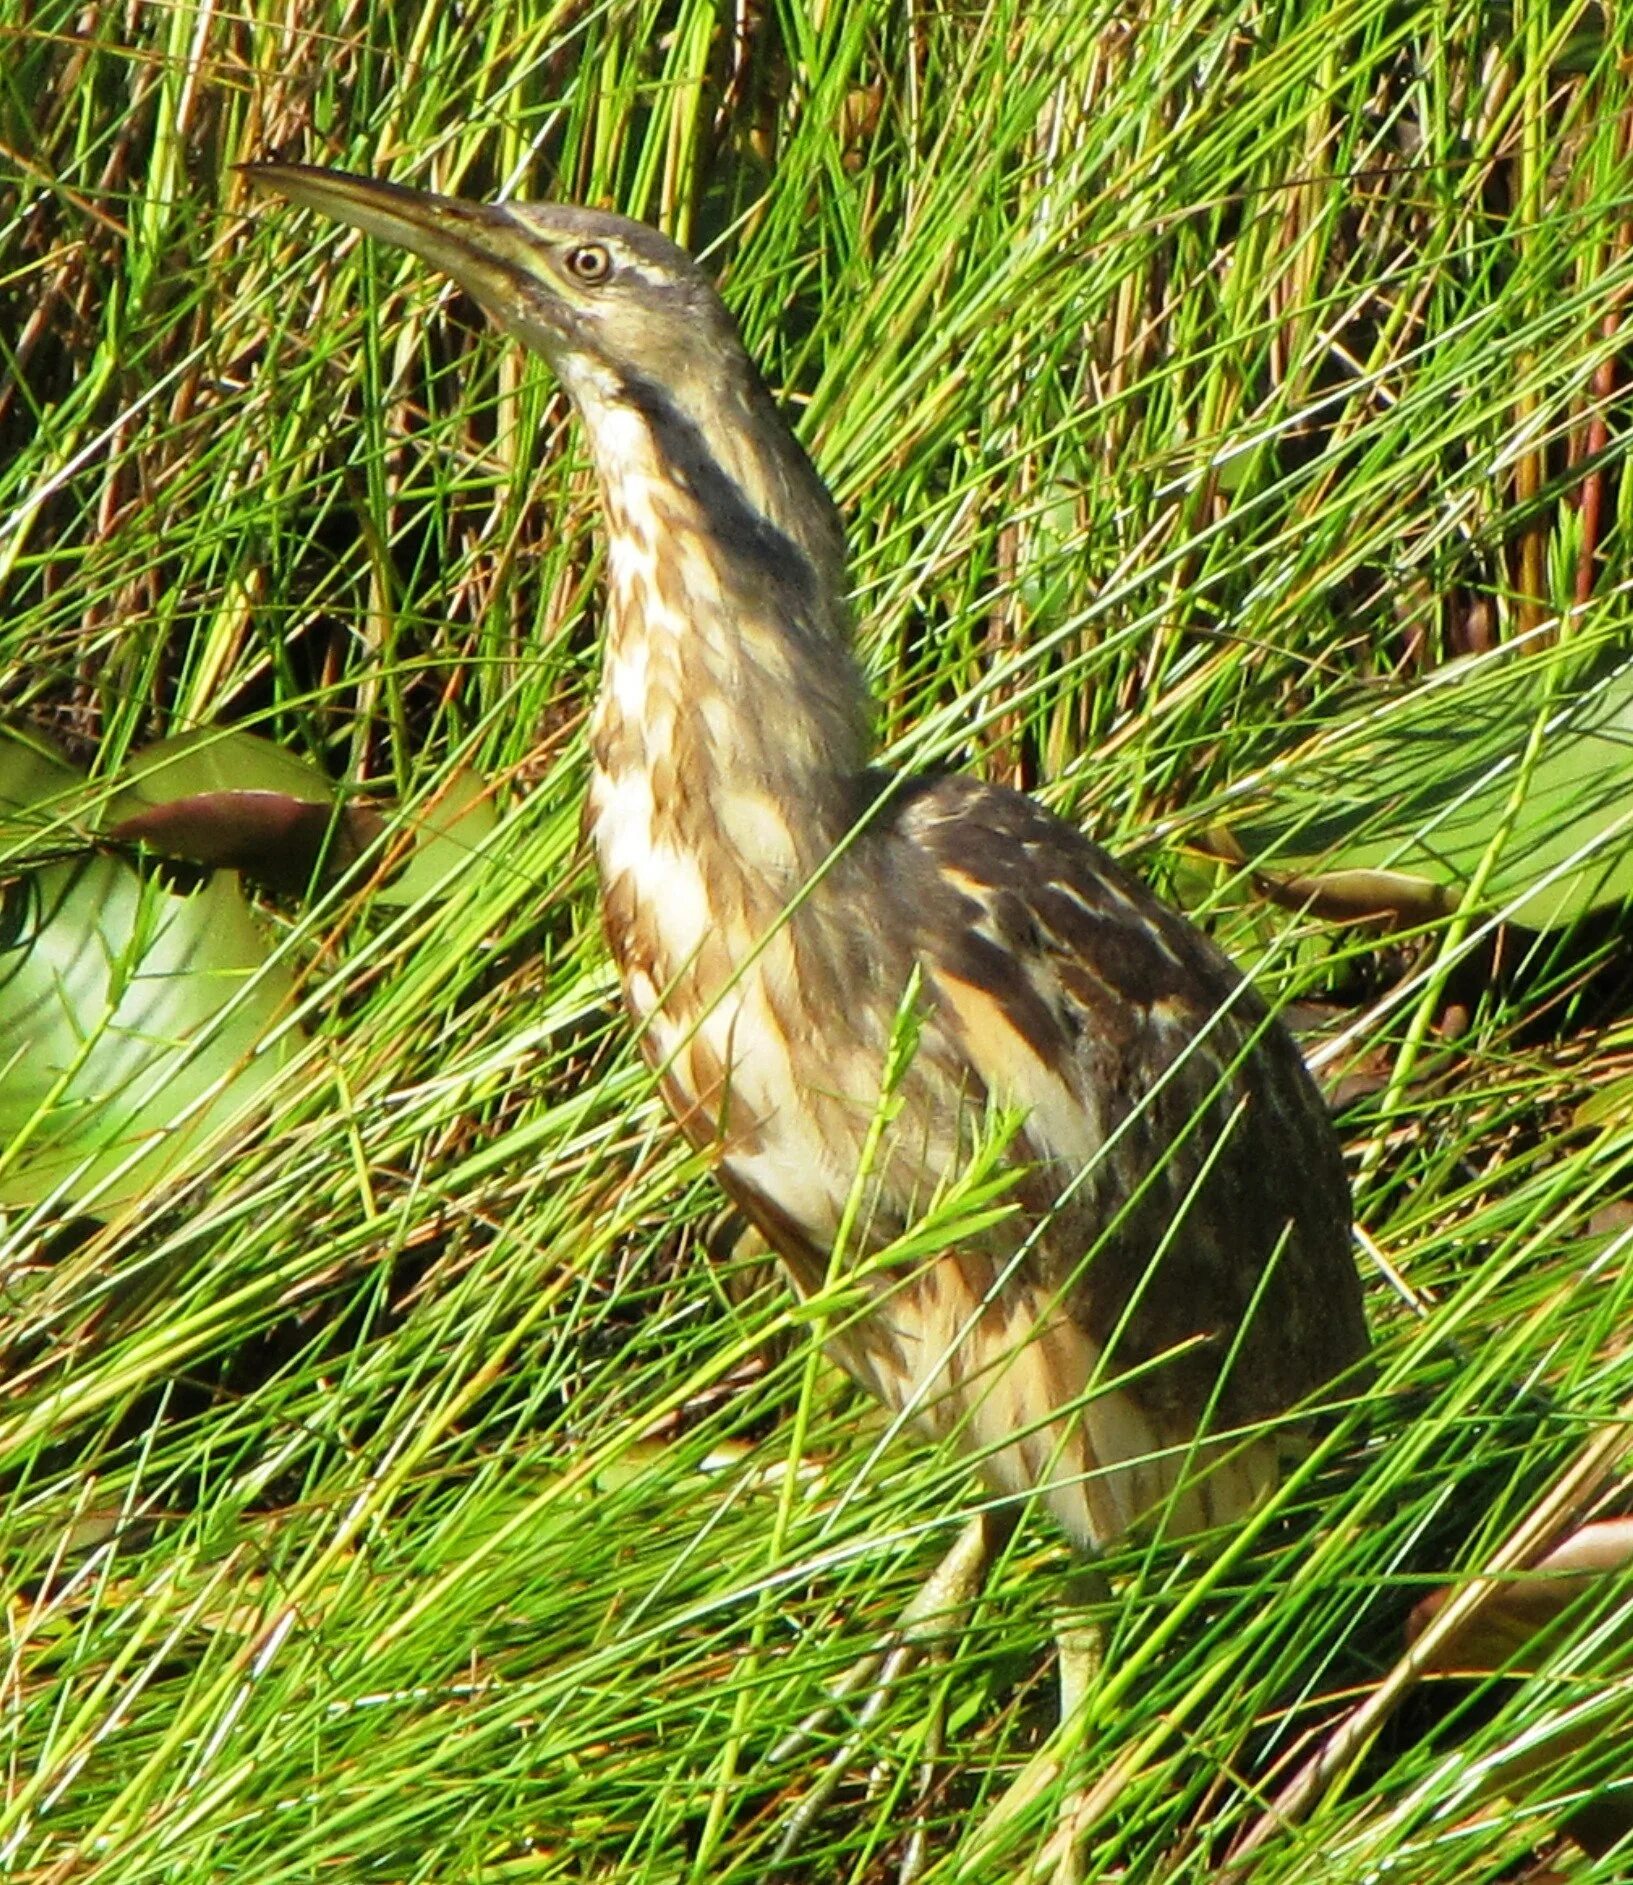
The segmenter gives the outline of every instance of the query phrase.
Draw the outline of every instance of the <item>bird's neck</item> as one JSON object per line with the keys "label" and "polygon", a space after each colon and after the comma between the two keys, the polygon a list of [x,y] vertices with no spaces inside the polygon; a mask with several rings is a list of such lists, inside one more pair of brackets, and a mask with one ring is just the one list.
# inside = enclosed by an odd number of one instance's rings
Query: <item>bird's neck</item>
{"label": "bird's neck", "polygon": [[655,394],[656,412],[628,402],[595,415],[589,428],[603,488],[608,535],[603,677],[590,734],[596,770],[589,816],[607,874],[645,853],[651,882],[662,876],[652,859],[688,856],[709,876],[737,879],[745,896],[764,894],[780,908],[823,862],[856,816],[856,780],[867,760],[869,701],[851,653],[839,527],[826,491],[774,412],[758,458],[740,443],[749,426],[723,425],[729,458]]}

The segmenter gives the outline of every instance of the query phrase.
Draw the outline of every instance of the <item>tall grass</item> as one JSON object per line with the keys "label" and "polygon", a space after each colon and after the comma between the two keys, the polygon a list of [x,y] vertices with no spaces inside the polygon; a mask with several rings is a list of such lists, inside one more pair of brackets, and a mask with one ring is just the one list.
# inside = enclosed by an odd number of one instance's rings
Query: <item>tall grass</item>
{"label": "tall grass", "polygon": [[[1272,915],[1186,860],[1197,831],[1299,725],[1565,616],[1570,633],[1625,634],[1624,406],[1616,326],[1630,275],[1628,22],[1619,10],[1447,1],[947,7],[629,4],[0,5],[0,704],[110,771],[134,744],[200,723],[253,727],[338,777],[429,803],[455,763],[480,768],[504,807],[500,861],[447,900],[386,916],[337,895],[268,903],[278,955],[295,969],[310,1044],[270,1117],[204,1151],[162,1192],[68,1229],[19,1213],[5,1226],[0,1560],[10,1596],[0,1862],[20,1877],[155,1880],[755,1879],[822,1752],[773,1768],[766,1752],[896,1614],[974,1497],[957,1462],[883,1428],[815,1355],[800,1313],[719,1223],[703,1166],[676,1142],[615,1011],[578,845],[582,710],[594,676],[595,496],[560,392],[415,263],[250,198],[231,166],[282,154],[454,192],[564,196],[651,217],[707,253],[775,385],[847,508],[863,651],[898,762],[955,761],[1033,787],[1160,882],[1210,907],[1268,987],[1354,1005],[1348,1055],[1380,1088],[1345,1114],[1371,1267],[1379,1381],[1366,1430],[1321,1459],[1256,1526],[1209,1556],[1126,1546],[1110,1665],[1067,1760],[1067,1781],[1111,1778],[1090,1842],[1098,1874],[1203,1880],[1258,1813],[1275,1776],[1391,1661],[1430,1567],[1478,1566],[1633,1392],[1625,1228],[1630,1115],[1581,1105],[1629,1066],[1624,963],[1613,932],[1506,941],[1493,970],[1483,926],[1386,947]],[[1417,1710],[1325,1802],[1311,1830],[1271,1840],[1254,1876],[1433,1882],[1512,1875],[1554,1846],[1564,1797],[1624,1769],[1626,1690],[1618,1704],[1587,1678],[1618,1628],[1590,1617],[1540,1678]],[[812,1878],[889,1876],[912,1828],[931,1694],[952,1709],[925,1812],[930,1877],[1022,1877],[1055,1800],[1046,1791],[1001,1849],[981,1845],[981,1816],[1047,1728],[1049,1606],[1070,1568],[1043,1524],[1026,1526],[948,1665],[904,1683],[803,1851]],[[1574,1769],[1516,1800],[1488,1789],[1499,1754],[1536,1744],[1574,1708],[1621,1706]]]}

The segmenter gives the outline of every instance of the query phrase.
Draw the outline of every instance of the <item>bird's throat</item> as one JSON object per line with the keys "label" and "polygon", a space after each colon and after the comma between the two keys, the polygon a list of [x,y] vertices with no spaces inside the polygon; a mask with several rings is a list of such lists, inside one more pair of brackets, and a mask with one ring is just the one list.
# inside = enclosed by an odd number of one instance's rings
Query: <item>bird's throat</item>
{"label": "bird's throat", "polygon": [[845,646],[822,645],[837,624],[746,607],[739,589],[695,534],[670,528],[648,532],[638,527],[617,532],[609,546],[603,674],[590,732],[596,772],[590,814],[595,833],[617,802],[649,801],[651,841],[691,854],[714,876],[743,878],[783,905],[846,835],[855,812],[855,782],[865,762],[866,701]]}
{"label": "bird's throat", "polygon": [[826,575],[773,523],[755,532],[670,476],[642,476],[634,452],[622,453],[617,481],[604,477],[609,528],[603,672],[590,733],[594,769],[586,814],[605,891],[609,938],[638,1013],[684,972],[705,1001],[732,982],[845,838],[857,814],[858,778],[866,762],[868,701],[850,653],[843,597],[833,593]]}

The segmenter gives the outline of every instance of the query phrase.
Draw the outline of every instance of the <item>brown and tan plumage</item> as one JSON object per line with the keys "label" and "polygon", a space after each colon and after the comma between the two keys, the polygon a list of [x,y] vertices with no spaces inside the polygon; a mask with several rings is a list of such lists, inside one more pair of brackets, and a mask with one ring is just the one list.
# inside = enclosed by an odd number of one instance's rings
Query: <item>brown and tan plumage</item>
{"label": "brown and tan plumage", "polygon": [[[604,670],[590,735],[594,765],[585,824],[599,860],[607,937],[670,1109],[689,1138],[716,1151],[720,1182],[773,1244],[798,1290],[818,1288],[854,1185],[906,991],[917,988],[920,1033],[846,1258],[875,1298],[833,1346],[855,1378],[929,1434],[954,1436],[1000,1493],[1041,1495],[1080,1547],[1103,1545],[1143,1519],[1188,1532],[1238,1516],[1273,1482],[1288,1432],[1272,1426],[1356,1362],[1366,1347],[1341,1160],[1321,1102],[1290,1039],[1222,955],[1083,836],[1023,796],[964,777],[891,779],[869,769],[869,702],[850,650],[842,531],[829,495],[777,413],[710,282],[682,251],[641,224],[568,207],[469,205],[329,172],[279,165],[254,170],[257,182],[416,252],[458,280],[502,325],[549,359],[581,413],[601,480],[608,540]],[[1012,1145],[1022,1210],[984,1238],[906,1274],[871,1263],[969,1154],[994,1106],[1023,1119]]]}

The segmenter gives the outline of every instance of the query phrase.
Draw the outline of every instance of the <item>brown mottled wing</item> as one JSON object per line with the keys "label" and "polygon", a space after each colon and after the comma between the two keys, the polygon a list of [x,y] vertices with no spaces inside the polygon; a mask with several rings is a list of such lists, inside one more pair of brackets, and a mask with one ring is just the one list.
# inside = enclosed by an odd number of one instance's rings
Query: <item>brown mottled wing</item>
{"label": "brown mottled wing", "polygon": [[1025,1107],[1039,1208],[1054,1207],[1036,1245],[1050,1282],[1102,1345],[1113,1373],[1172,1356],[1139,1381],[1139,1398],[1193,1427],[1218,1389],[1212,1425],[1229,1428],[1286,1412],[1358,1360],[1368,1346],[1352,1252],[1348,1185],[1324,1105],[1292,1040],[1221,952],[1081,834],[1020,795],[959,776],[904,785],[895,830],[932,868],[907,872],[918,917],[919,953],[949,1035],[988,1094]]}

